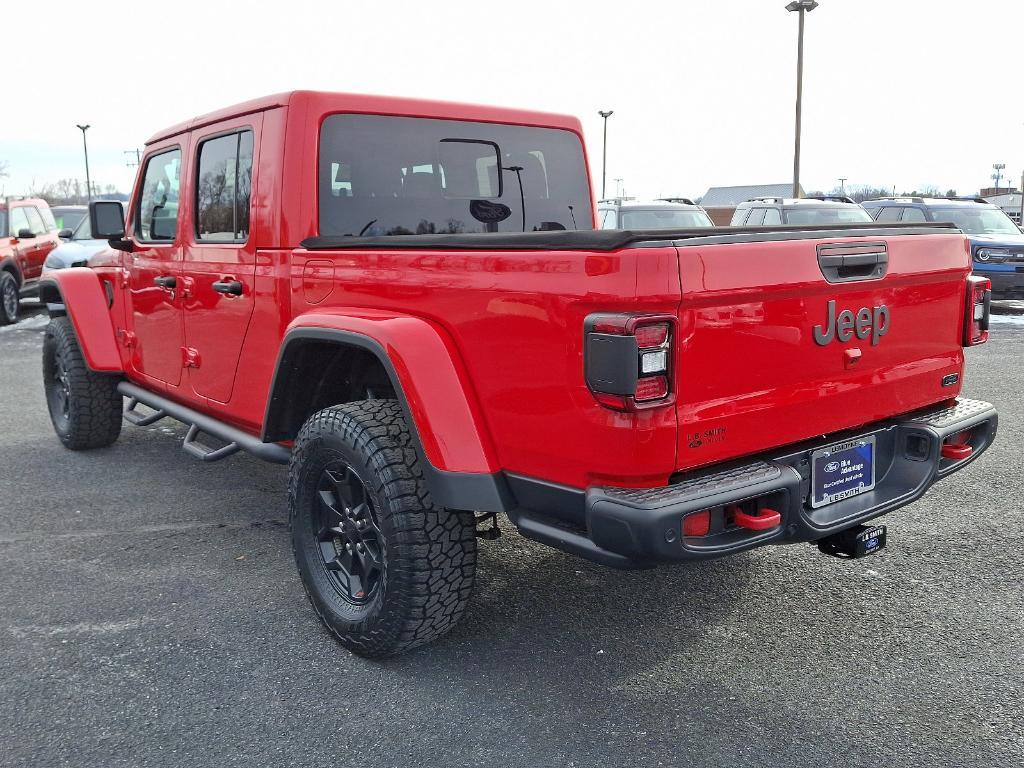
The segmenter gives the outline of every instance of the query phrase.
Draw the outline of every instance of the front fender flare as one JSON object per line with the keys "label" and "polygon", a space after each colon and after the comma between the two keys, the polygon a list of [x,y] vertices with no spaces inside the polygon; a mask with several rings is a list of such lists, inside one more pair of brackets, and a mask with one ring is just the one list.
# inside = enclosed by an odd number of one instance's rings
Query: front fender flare
{"label": "front fender flare", "polygon": [[453,341],[442,327],[422,318],[389,311],[336,308],[310,312],[295,318],[286,330],[270,390],[264,427],[272,423],[271,415],[284,388],[281,377],[287,376],[289,347],[307,340],[327,341],[359,347],[375,355],[385,368],[415,436],[424,466],[428,487],[436,503],[446,507],[484,511],[506,511],[514,506],[469,378]]}
{"label": "front fender flare", "polygon": [[106,293],[97,272],[85,267],[76,267],[47,273],[40,283],[40,298],[49,304],[62,304],[70,318],[87,366],[93,371],[115,373],[123,372],[123,366],[116,340]]}

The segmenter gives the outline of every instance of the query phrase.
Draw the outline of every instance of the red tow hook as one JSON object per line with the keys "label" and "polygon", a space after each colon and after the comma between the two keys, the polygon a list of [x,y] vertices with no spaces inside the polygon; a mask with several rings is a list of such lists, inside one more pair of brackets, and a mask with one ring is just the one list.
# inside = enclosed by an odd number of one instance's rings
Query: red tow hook
{"label": "red tow hook", "polygon": [[738,507],[733,507],[732,510],[734,521],[738,526],[755,531],[764,531],[778,526],[781,522],[781,514],[774,510],[766,508],[759,511],[757,515],[750,515],[744,512]]}
{"label": "red tow hook", "polygon": [[973,453],[973,447],[968,444],[944,444],[941,449],[941,454],[943,458],[954,460],[960,460],[965,459]]}

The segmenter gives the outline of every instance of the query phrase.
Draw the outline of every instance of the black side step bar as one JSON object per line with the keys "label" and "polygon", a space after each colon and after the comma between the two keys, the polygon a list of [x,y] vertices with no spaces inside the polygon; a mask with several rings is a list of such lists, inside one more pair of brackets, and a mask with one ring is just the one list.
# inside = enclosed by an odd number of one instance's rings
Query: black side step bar
{"label": "black side step bar", "polygon": [[[243,450],[271,463],[288,464],[292,452],[287,447],[276,443],[264,443],[256,437],[225,423],[137,386],[128,382],[120,382],[117,388],[120,393],[129,398],[129,404],[124,416],[129,422],[138,426],[148,426],[168,416],[189,426],[189,430],[182,447],[185,451],[196,458],[205,461],[217,461]],[[204,433],[223,441],[227,445],[215,449],[198,442],[198,436]],[[144,414],[135,410],[140,403],[151,409],[154,413]]]}

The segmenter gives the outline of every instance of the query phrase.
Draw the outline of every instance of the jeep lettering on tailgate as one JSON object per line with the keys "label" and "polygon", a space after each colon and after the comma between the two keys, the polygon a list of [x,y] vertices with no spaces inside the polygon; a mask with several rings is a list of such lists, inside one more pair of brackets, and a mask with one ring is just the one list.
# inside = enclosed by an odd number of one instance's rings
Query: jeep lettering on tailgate
{"label": "jeep lettering on tailgate", "polygon": [[827,305],[827,318],[824,326],[816,325],[813,330],[814,340],[819,345],[824,346],[837,339],[842,342],[847,342],[855,335],[862,340],[871,336],[871,344],[875,347],[890,328],[890,319],[888,307],[883,304],[872,308],[862,307],[855,313],[847,308],[836,315],[836,300],[830,300]]}

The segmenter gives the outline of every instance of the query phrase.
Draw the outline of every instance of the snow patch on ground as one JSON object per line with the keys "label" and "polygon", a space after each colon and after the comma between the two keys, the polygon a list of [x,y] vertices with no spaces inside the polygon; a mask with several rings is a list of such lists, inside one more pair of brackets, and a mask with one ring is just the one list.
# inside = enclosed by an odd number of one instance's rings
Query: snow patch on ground
{"label": "snow patch on ground", "polygon": [[49,318],[47,314],[35,314],[27,317],[12,325],[0,326],[0,332],[8,332],[16,330],[38,330],[46,327],[49,322]]}

